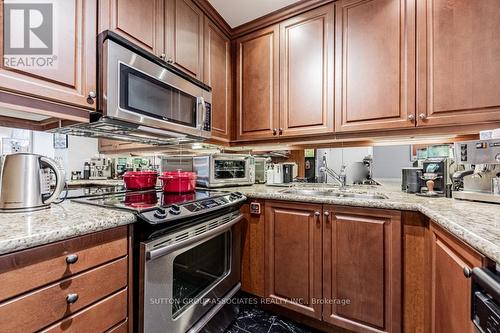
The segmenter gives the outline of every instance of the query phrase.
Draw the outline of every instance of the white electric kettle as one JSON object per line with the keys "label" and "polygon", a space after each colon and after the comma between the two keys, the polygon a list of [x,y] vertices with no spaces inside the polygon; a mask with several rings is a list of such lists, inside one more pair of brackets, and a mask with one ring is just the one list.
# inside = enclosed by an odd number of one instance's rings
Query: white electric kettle
{"label": "white electric kettle", "polygon": [[[42,209],[50,207],[50,203],[54,202],[59,196],[65,187],[65,171],[59,167],[57,163],[52,159],[40,155],[25,153],[19,153],[2,156],[0,159],[0,212],[24,212]],[[51,192],[50,181],[50,169],[54,172],[56,179],[55,189]]]}

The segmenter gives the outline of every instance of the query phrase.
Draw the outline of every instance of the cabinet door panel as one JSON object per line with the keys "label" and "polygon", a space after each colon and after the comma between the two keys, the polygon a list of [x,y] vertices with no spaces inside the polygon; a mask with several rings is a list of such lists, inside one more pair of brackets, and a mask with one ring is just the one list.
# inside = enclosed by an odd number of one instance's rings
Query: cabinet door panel
{"label": "cabinet door panel", "polygon": [[148,51],[160,56],[163,51],[163,43],[162,39],[164,22],[162,13],[163,9],[163,0],[157,0],[143,1],[139,0],[101,0],[99,4],[99,31],[109,29],[119,34]]}
{"label": "cabinet door panel", "polygon": [[229,38],[222,33],[208,18],[205,18],[205,58],[204,65],[205,71],[204,80],[212,89],[212,134],[214,138],[228,141],[231,139],[232,117],[232,103],[231,54],[230,49],[231,47]]}
{"label": "cabinet door panel", "polygon": [[[48,4],[38,4],[48,6],[43,9],[29,9],[30,4],[2,3],[1,27],[5,30],[5,37],[1,42],[2,57],[4,61],[0,64],[0,89],[13,91],[23,95],[35,96],[47,100],[89,108],[95,108],[95,104],[87,101],[89,91],[95,91],[96,49],[96,37],[97,27],[96,18],[97,4],[95,0],[86,1],[80,0],[58,0]],[[30,31],[30,38],[23,40],[15,36],[15,32],[24,31],[23,21],[16,14],[22,13],[24,18],[29,18],[37,12],[42,13],[39,19],[48,21],[46,29],[51,33],[50,37],[38,35]],[[15,49],[20,46],[28,48],[27,52],[33,52],[30,48],[37,47],[41,53],[50,52],[45,54],[28,54],[24,51],[15,55]],[[16,5],[25,7],[19,9]],[[6,37],[8,31],[9,38]]]}
{"label": "cabinet door panel", "polygon": [[280,104],[280,125],[283,136],[329,133],[333,131],[333,68],[334,58],[333,54],[334,48],[334,4],[328,5],[295,17],[280,24],[280,73],[281,77],[280,82],[281,99]]}
{"label": "cabinet door panel", "polygon": [[203,30],[204,14],[191,0],[166,0],[166,11],[165,40],[167,60],[177,67],[189,74],[201,80],[203,73]]}
{"label": "cabinet door panel", "polygon": [[273,26],[238,39],[236,43],[237,47],[236,91],[237,103],[236,107],[237,119],[237,139],[273,138],[273,129],[278,128],[279,82],[279,39],[278,26]]}
{"label": "cabinet door panel", "polygon": [[414,0],[343,0],[337,3],[336,71],[336,132],[412,127],[414,123],[408,116],[415,117],[414,95],[415,39],[415,4]]}
{"label": "cabinet door panel", "polygon": [[482,265],[483,258],[477,253],[454,240],[444,232],[432,225],[431,227],[432,241],[431,251],[432,283],[431,294],[432,304],[431,308],[432,328],[431,333],[466,332],[474,332],[474,326],[470,318],[471,284],[471,280],[465,277],[463,272],[464,268],[474,268]]}
{"label": "cabinet door panel", "polygon": [[285,307],[315,318],[321,318],[321,304],[313,301],[321,299],[321,276],[322,272],[321,265],[321,230],[322,216],[315,213],[321,213],[322,205],[296,204],[286,203],[266,202],[266,232],[267,236],[266,247],[266,295]]}
{"label": "cabinet door panel", "polygon": [[350,304],[344,305],[326,304],[323,309],[323,320],[335,325],[358,332],[400,332],[401,328],[400,298],[401,292],[401,253],[401,236],[400,213],[396,211],[386,211],[374,209],[366,209],[339,207],[324,207],[330,215],[324,218],[324,230],[323,234],[324,244],[324,277],[323,294],[326,299],[349,300]]}
{"label": "cabinet door panel", "polygon": [[418,2],[417,31],[418,69],[418,114],[424,115],[423,119],[419,119],[418,126],[461,124],[479,122],[496,121],[500,119],[500,36],[498,32],[498,23],[500,19],[500,7],[497,0],[465,1],[427,0]]}

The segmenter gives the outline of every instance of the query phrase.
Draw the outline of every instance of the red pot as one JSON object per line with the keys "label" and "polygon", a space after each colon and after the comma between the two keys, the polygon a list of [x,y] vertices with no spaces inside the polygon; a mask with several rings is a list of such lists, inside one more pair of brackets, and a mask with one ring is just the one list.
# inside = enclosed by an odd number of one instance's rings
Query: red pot
{"label": "red pot", "polygon": [[151,189],[155,187],[157,181],[158,173],[154,171],[139,171],[135,172],[131,171],[127,171],[123,176],[123,181],[124,179],[126,189],[130,190],[134,190]]}
{"label": "red pot", "polygon": [[196,185],[196,173],[192,172],[182,172],[179,171],[175,172],[164,172],[160,177],[162,184],[162,188],[164,192],[173,193],[184,193],[191,192],[195,191]]}
{"label": "red pot", "polygon": [[196,193],[192,192],[187,192],[189,193],[165,193],[162,197],[162,205],[165,206],[169,206],[169,205],[181,203],[189,201],[193,201],[196,197]]}

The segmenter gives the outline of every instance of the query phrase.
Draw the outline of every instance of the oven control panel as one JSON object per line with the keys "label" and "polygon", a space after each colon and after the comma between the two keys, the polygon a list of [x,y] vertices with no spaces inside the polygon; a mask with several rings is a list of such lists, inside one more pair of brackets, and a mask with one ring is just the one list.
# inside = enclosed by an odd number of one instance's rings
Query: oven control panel
{"label": "oven control panel", "polygon": [[246,198],[241,192],[233,192],[223,195],[209,198],[197,201],[193,201],[181,204],[174,204],[169,206],[159,207],[153,210],[140,213],[139,217],[147,222],[151,224],[159,224],[181,219],[192,217],[235,205],[244,202]]}

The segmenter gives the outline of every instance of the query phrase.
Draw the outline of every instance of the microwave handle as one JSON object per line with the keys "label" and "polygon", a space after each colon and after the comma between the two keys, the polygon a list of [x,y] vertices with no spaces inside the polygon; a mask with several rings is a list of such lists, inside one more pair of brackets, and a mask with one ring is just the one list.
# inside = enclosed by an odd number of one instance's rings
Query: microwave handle
{"label": "microwave handle", "polygon": [[199,129],[203,129],[204,126],[206,122],[207,112],[205,101],[206,100],[202,97],[198,97],[198,104],[201,105],[202,115],[202,119],[198,126]]}

